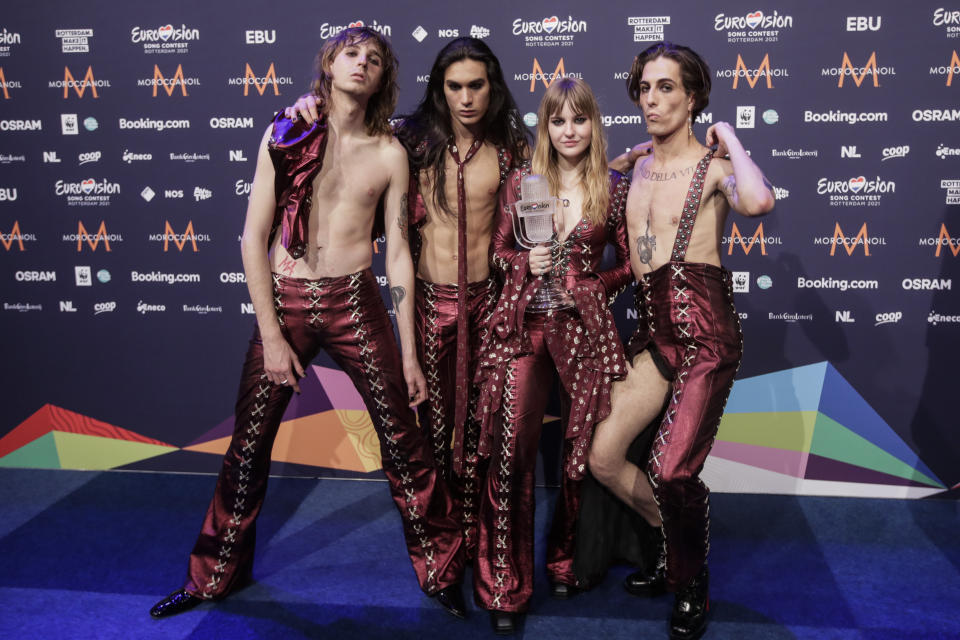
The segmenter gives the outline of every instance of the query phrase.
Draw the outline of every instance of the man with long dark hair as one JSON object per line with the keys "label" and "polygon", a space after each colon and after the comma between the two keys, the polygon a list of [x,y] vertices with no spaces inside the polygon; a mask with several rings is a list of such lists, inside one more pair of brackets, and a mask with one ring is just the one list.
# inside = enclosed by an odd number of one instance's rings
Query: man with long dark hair
{"label": "man with long dark hair", "polygon": [[[363,399],[379,438],[384,471],[401,516],[407,549],[422,590],[433,596],[462,582],[462,536],[458,522],[451,515],[451,498],[411,408],[426,398],[426,384],[414,349],[413,270],[407,239],[408,167],[404,150],[391,135],[387,118],[395,108],[397,63],[389,44],[377,31],[351,27],[326,42],[318,55],[316,92],[325,99],[321,117],[310,126],[278,117],[266,131],[260,146],[241,245],[245,273],[257,320],[243,369],[237,403],[235,428],[202,529],[192,552],[185,586],[152,607],[151,616],[164,617],[189,609],[207,599],[221,599],[250,580],[253,561],[256,519],[266,492],[272,445],[284,412],[306,367],[323,348],[351,378]],[[387,271],[403,350],[401,355],[373,273],[371,236],[381,197],[384,203]]]}
{"label": "man with long dark hair", "polygon": [[[472,383],[489,317],[499,292],[489,267],[489,250],[499,189],[508,173],[529,155],[528,134],[504,79],[500,63],[486,44],[475,38],[457,38],[442,48],[432,67],[425,95],[412,114],[402,118],[395,133],[407,151],[411,172],[409,196],[410,241],[417,275],[416,306],[417,347],[427,381],[428,397],[419,410],[420,422],[430,439],[439,468],[451,486],[455,515],[461,522],[467,559],[475,554],[477,517],[483,473],[477,451],[479,436],[476,387]],[[317,98],[305,95],[288,114],[300,114],[309,121],[316,117]]]}

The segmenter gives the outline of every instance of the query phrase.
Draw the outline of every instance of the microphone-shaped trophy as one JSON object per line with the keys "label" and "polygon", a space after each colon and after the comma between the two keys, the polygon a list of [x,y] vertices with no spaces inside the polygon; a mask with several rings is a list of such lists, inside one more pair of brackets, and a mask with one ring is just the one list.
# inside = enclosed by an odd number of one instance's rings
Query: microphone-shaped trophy
{"label": "microphone-shaped trophy", "polygon": [[[525,249],[532,249],[539,244],[549,242],[555,238],[557,233],[563,233],[563,215],[556,216],[559,202],[557,198],[550,196],[548,179],[541,175],[528,175],[523,178],[521,184],[521,199],[514,204],[514,215],[511,216],[516,240]],[[543,281],[537,292],[527,305],[527,312],[543,312],[568,308],[574,305],[570,295],[556,279],[551,278],[549,272],[541,276]]]}

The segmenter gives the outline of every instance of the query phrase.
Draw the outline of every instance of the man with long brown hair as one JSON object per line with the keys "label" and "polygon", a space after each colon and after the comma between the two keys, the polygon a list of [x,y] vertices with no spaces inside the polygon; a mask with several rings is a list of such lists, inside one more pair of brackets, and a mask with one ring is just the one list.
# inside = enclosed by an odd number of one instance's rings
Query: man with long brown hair
{"label": "man with long brown hair", "polygon": [[[348,375],[364,400],[378,434],[384,471],[402,519],[407,549],[422,590],[433,596],[459,583],[462,569],[460,524],[451,516],[452,502],[445,482],[439,477],[428,442],[417,426],[412,407],[425,399],[427,390],[414,347],[413,270],[407,238],[408,165],[404,148],[391,136],[387,119],[396,104],[396,59],[388,42],[372,29],[351,27],[326,42],[318,55],[316,93],[324,98],[323,114],[310,126],[278,117],[262,137],[240,250],[257,321],[241,377],[234,432],[203,527],[192,552],[186,585],[155,605],[150,614],[160,618],[184,611],[207,599],[223,598],[249,580],[253,561],[256,519],[265,494],[272,446],[285,409],[308,364],[323,348]],[[384,204],[387,272],[402,345],[402,357],[371,267],[376,211],[382,197]]]}
{"label": "man with long brown hair", "polygon": [[[676,593],[670,625],[671,638],[698,638],[705,630],[709,610],[707,556],[709,545],[709,491],[699,476],[713,442],[742,354],[742,334],[733,302],[731,274],[720,263],[721,234],[730,208],[749,216],[765,214],[774,207],[773,188],[747,154],[728,122],[717,122],[706,131],[706,145],[717,144],[715,151],[698,142],[691,124],[708,104],[711,72],[702,58],[688,47],[660,41],[636,55],[628,80],[628,95],[641,110],[652,142],[649,155],[636,163],[626,207],[632,270],[638,282],[634,297],[639,323],[626,349],[630,366],[626,379],[613,385],[611,415],[597,427],[588,462],[594,476],[662,533],[656,567],[628,576],[625,587],[635,595],[655,595],[668,590]],[[630,443],[662,413],[645,469],[624,459]]]}
{"label": "man with long brown hair", "polygon": [[[457,38],[443,47],[434,61],[424,97],[411,115],[403,116],[395,132],[408,154],[411,171],[409,207],[410,240],[417,277],[415,302],[417,347],[427,380],[427,399],[419,408],[420,423],[428,437],[442,475],[451,485],[455,515],[461,524],[467,561],[475,555],[477,519],[484,474],[479,456],[478,389],[472,382],[498,289],[489,267],[489,251],[499,189],[510,170],[529,155],[528,135],[503,76],[499,61],[486,44],[475,38]],[[313,122],[323,95],[303,97],[286,113]],[[462,597],[451,590],[453,610],[465,612]]]}

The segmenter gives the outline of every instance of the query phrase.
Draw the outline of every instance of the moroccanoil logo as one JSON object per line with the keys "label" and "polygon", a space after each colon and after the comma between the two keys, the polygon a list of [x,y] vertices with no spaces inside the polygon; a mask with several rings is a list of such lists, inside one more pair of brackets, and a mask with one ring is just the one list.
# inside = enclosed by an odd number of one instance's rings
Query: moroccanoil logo
{"label": "moroccanoil logo", "polygon": [[23,234],[20,229],[19,222],[15,221],[11,230],[8,234],[0,232],[0,243],[7,252],[15,243],[20,251],[25,251],[24,245],[24,241],[36,241],[35,234]]}
{"label": "moroccanoil logo", "polygon": [[772,78],[777,77],[788,77],[789,73],[786,68],[778,67],[771,67],[769,54],[765,54],[757,68],[749,68],[739,53],[738,55],[736,65],[733,69],[717,69],[716,78],[733,78],[732,88],[737,90],[741,79],[745,79],[750,88],[754,88],[761,79],[765,80],[766,88],[773,89]]}
{"label": "moroccanoil logo", "polygon": [[874,87],[880,87],[880,75],[896,75],[894,67],[888,66],[877,66],[877,52],[873,51],[863,66],[856,66],[851,60],[847,52],[844,52],[841,67],[822,68],[821,76],[838,76],[838,88],[843,88],[846,77],[851,77],[858,88],[869,75]]}
{"label": "moroccanoil logo", "polygon": [[275,70],[274,63],[271,62],[266,73],[262,75],[256,74],[248,63],[245,64],[245,75],[242,77],[236,77],[228,80],[228,84],[232,86],[241,84],[244,88],[244,96],[248,96],[250,87],[254,86],[261,97],[268,88],[272,87],[273,91],[273,95],[280,95],[279,88],[280,85],[292,85],[294,80],[290,77],[278,77]]}
{"label": "moroccanoil logo", "polygon": [[936,242],[936,249],[935,256],[940,257],[942,249],[945,245],[951,252],[953,257],[957,257],[960,252],[960,238],[951,237],[945,225],[942,222],[939,235]]}
{"label": "moroccanoil logo", "polygon": [[949,64],[945,66],[931,66],[929,71],[930,75],[947,75],[946,86],[952,86],[952,81],[955,73],[956,74],[960,75],[960,56],[958,56],[957,51],[953,50]]}
{"label": "moroccanoil logo", "polygon": [[765,236],[763,228],[763,222],[759,224],[753,235],[748,238],[743,235],[734,221],[729,237],[723,237],[722,243],[728,244],[728,255],[732,255],[735,246],[740,246],[743,250],[744,254],[748,255],[755,245],[759,244],[760,254],[766,256],[766,245],[782,245],[782,238],[775,236]]}
{"label": "moroccanoil logo", "polygon": [[171,96],[179,89],[182,96],[188,97],[187,86],[196,86],[200,84],[199,79],[194,77],[185,77],[182,68],[182,64],[178,64],[175,73],[169,78],[165,77],[157,65],[154,66],[153,78],[142,78],[137,81],[137,86],[153,86],[153,97],[157,97],[159,87],[165,91],[167,96]]}
{"label": "moroccanoil logo", "polygon": [[529,74],[521,73],[514,74],[514,81],[530,81],[530,92],[535,92],[537,80],[543,83],[544,88],[548,88],[556,79],[569,76],[572,77],[582,78],[582,73],[567,72],[565,68],[564,58],[561,57],[552,73],[545,72],[538,59],[534,58],[531,72]]}
{"label": "moroccanoil logo", "polygon": [[83,243],[86,242],[91,251],[96,251],[102,241],[107,252],[111,252],[110,241],[122,241],[122,237],[117,234],[109,234],[106,229],[105,222],[102,220],[95,234],[89,233],[82,221],[78,221],[78,229],[76,234],[65,234],[63,239],[66,241],[76,241],[77,245],[77,252],[81,252],[83,248]]}
{"label": "moroccanoil logo", "polygon": [[9,88],[18,89],[22,88],[22,84],[20,81],[14,80],[9,81],[6,79],[3,67],[0,67],[0,90],[2,93],[4,99],[10,99]]}
{"label": "moroccanoil logo", "polygon": [[182,252],[188,241],[194,253],[199,251],[197,244],[199,242],[209,242],[211,238],[208,234],[196,234],[192,221],[189,221],[185,230],[181,233],[177,233],[172,227],[169,221],[165,221],[165,228],[163,234],[150,234],[149,241],[163,241],[163,251],[168,252],[171,241],[178,251]]}
{"label": "moroccanoil logo", "polygon": [[863,246],[864,256],[870,256],[870,245],[886,245],[886,239],[882,237],[869,237],[867,223],[863,224],[856,236],[847,236],[837,221],[834,232],[832,237],[826,236],[822,238],[816,238],[814,244],[830,244],[830,256],[834,256],[838,245],[844,248],[848,256],[852,255],[858,246]]}
{"label": "moroccanoil logo", "polygon": [[99,98],[98,88],[108,88],[111,86],[109,80],[97,80],[94,75],[91,66],[88,66],[85,74],[81,80],[77,80],[71,71],[69,67],[65,66],[64,77],[64,81],[51,81],[47,84],[49,88],[63,88],[63,99],[69,98],[69,90],[73,89],[79,99],[83,97],[87,89],[90,89],[94,99]]}

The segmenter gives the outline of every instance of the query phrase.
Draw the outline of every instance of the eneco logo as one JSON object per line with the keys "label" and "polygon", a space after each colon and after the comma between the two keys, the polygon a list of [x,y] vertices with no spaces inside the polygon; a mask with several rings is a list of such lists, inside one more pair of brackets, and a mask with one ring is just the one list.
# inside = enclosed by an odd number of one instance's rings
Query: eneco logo
{"label": "eneco logo", "polygon": [[895,68],[891,66],[877,66],[877,52],[873,51],[863,66],[856,67],[846,51],[844,52],[841,67],[821,68],[821,76],[838,77],[838,88],[842,88],[847,77],[852,77],[856,87],[860,87],[865,79],[870,75],[874,87],[880,87],[880,75],[887,75],[892,76],[896,75]]}
{"label": "eneco logo", "polygon": [[77,80],[68,66],[64,66],[64,81],[50,81],[47,88],[63,88],[63,99],[69,98],[69,91],[72,87],[78,98],[83,98],[87,88],[91,90],[92,97],[95,99],[99,98],[98,88],[108,88],[111,86],[109,80],[97,80],[92,70],[92,66],[88,66],[85,74],[81,80]]}
{"label": "eneco logo", "polygon": [[250,87],[254,86],[261,97],[268,87],[272,87],[274,96],[280,96],[279,85],[292,85],[293,81],[291,77],[278,77],[276,73],[274,63],[271,62],[265,74],[259,77],[247,62],[245,66],[245,75],[241,77],[230,78],[227,85],[234,86],[242,85],[244,89],[244,96],[248,96]]}

